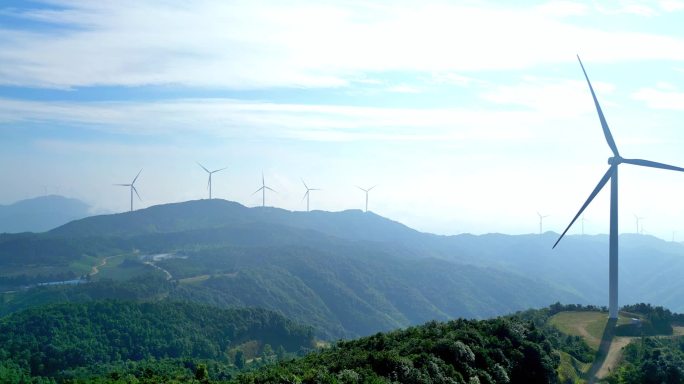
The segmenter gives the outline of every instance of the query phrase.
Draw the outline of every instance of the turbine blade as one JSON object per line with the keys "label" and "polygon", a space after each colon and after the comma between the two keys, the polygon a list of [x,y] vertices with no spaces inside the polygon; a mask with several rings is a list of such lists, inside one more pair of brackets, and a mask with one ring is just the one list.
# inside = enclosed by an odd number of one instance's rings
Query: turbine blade
{"label": "turbine blade", "polygon": [[618,167],[615,165],[611,166],[601,179],[592,192],[589,197],[583,205],[567,227],[560,236],[556,242],[553,246],[552,249],[556,247],[560,241],[564,236],[577,219],[583,212],[595,197],[601,190],[612,176],[614,172],[614,167]]}
{"label": "turbine blade", "polygon": [[129,187],[132,185],[130,184],[112,184],[115,186],[125,186]]}
{"label": "turbine blade", "polygon": [[307,191],[304,195],[302,199],[303,202],[304,200],[304,198],[305,200],[308,194],[309,194],[309,190],[307,190]]}
{"label": "turbine blade", "polygon": [[368,189],[368,191],[369,191],[375,188],[377,185],[374,185],[374,186]]}
{"label": "turbine blade", "polygon": [[133,185],[138,178],[140,174],[142,171],[142,169],[141,169],[132,182],[131,185]]}
{"label": "turbine blade", "polygon": [[358,186],[356,187],[363,191],[367,193],[369,190],[362,188]]}
{"label": "turbine blade", "polygon": [[622,162],[634,165],[669,170],[684,172],[684,168],[674,166],[647,160],[637,159],[623,159]]}
{"label": "turbine blade", "polygon": [[253,195],[259,192],[263,189],[264,189],[263,185],[262,187],[258,189],[254,192],[253,192],[252,196]]}
{"label": "turbine blade", "polygon": [[212,173],[216,173],[221,171],[227,169],[227,167],[223,167],[225,168],[218,169],[211,172]]}
{"label": "turbine blade", "polygon": [[139,194],[138,193],[137,189],[132,185],[131,186],[131,187],[139,199],[141,201],[142,201]]}
{"label": "turbine blade", "polygon": [[607,123],[590,81],[581,61],[578,54],[577,58],[580,64],[583,72],[586,79],[597,110],[598,115],[603,129],[604,135],[610,148],[615,156],[620,156],[615,142],[610,131]]}
{"label": "turbine blade", "polygon": [[198,162],[197,163],[198,165],[208,173],[210,173],[210,171],[208,169]]}
{"label": "turbine blade", "polygon": [[273,192],[277,193],[278,192],[273,189],[267,186],[262,187],[265,188]]}
{"label": "turbine blade", "polygon": [[309,190],[308,186],[307,185],[303,179],[302,178],[302,182],[306,189]]}

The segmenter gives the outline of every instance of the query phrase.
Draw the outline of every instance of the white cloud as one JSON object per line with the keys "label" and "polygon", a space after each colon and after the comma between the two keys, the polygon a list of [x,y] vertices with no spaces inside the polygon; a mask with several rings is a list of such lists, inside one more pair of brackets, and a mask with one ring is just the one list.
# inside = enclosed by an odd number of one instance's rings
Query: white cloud
{"label": "white cloud", "polygon": [[339,87],[349,85],[349,80],[377,71],[468,72],[487,70],[516,69],[573,60],[574,53],[581,52],[596,62],[634,59],[647,60],[661,59],[684,60],[684,41],[678,38],[645,33],[608,30],[572,25],[563,16],[586,13],[582,6],[566,2],[528,8],[511,8],[440,3],[402,2],[389,5],[371,5],[360,3],[252,2],[203,0],[187,5],[175,2],[127,1],[113,3],[78,0],[56,1],[69,9],[25,12],[17,16],[64,25],[66,30],[44,32],[0,29],[0,83],[46,87],[71,87],[101,85],[175,84],[202,87],[255,88],[282,87]]}
{"label": "white cloud", "polygon": [[145,136],[156,135],[185,135],[200,134],[218,138],[281,138],[314,141],[384,140],[389,141],[467,141],[490,140],[519,140],[525,137],[524,128],[513,134],[509,128],[501,128],[501,120],[522,127],[541,121],[550,116],[526,111],[500,111],[489,109],[456,109],[438,108],[426,109],[337,106],[249,102],[226,99],[192,99],[154,102],[43,102],[0,99],[0,122],[7,126],[14,123],[29,122],[48,126],[53,123],[122,134]]}
{"label": "white cloud", "polygon": [[[537,111],[558,116],[575,116],[591,112],[594,108],[586,82],[581,80],[571,80],[533,77],[527,76],[521,83],[514,85],[498,86],[480,94],[482,98],[495,103],[522,106]],[[594,82],[593,85],[602,106],[611,104],[606,96],[610,94],[615,89],[612,85],[600,82]]]}
{"label": "white cloud", "polygon": [[585,15],[588,11],[588,6],[579,2],[558,0],[559,1],[550,1],[541,5],[536,8],[538,12],[549,16],[556,17],[576,16]]}
{"label": "white cloud", "polygon": [[670,90],[666,90],[649,88],[642,88],[631,95],[636,100],[642,101],[650,108],[656,109],[673,110],[681,111],[684,110],[684,92],[678,92]]}
{"label": "white cloud", "polygon": [[672,12],[679,11],[683,9],[684,9],[684,1],[674,0],[664,0],[659,2],[660,7],[664,10],[668,12]]}

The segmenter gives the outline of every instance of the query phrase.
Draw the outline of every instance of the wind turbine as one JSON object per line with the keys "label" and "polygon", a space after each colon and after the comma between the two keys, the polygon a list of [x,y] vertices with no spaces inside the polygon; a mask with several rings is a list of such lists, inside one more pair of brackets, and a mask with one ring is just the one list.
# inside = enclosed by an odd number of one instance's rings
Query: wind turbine
{"label": "wind turbine", "polygon": [[262,191],[262,207],[265,207],[265,192],[267,189],[273,192],[277,192],[271,188],[265,185],[264,176],[263,171],[262,173],[262,187],[256,190],[252,195],[256,194],[257,193],[260,191]]}
{"label": "wind turbine", "polygon": [[307,204],[307,212],[309,212],[309,201],[310,191],[317,191],[321,189],[311,188],[309,188],[302,178],[302,181],[306,189],[306,193],[304,195],[302,200],[304,200],[304,198],[306,198]]}
{"label": "wind turbine", "polygon": [[212,199],[212,176],[213,174],[226,169],[228,167],[226,167],[212,171],[209,171],[208,169],[198,162],[197,164],[208,173],[209,177],[208,179],[209,199]]}
{"label": "wind turbine", "polygon": [[142,168],[130,184],[115,184],[113,185],[119,186],[123,186],[130,187],[130,209],[131,213],[133,210],[133,195],[134,191],[138,197],[140,201],[141,199],[136,188],[135,188],[134,184],[138,178],[142,170]]}
{"label": "wind turbine", "polygon": [[[636,222],[636,233],[638,234],[640,233],[640,227],[639,225],[641,220],[646,219],[643,217],[639,217],[638,215],[634,214],[634,215]],[[643,229],[642,229],[641,233],[642,232],[643,233]],[[641,228],[643,228],[643,227],[643,224],[642,226]]]}
{"label": "wind turbine", "polygon": [[608,159],[609,168],[600,180],[586,201],[553,246],[554,249],[573,224],[595,197],[599,193],[609,180],[611,181],[610,213],[609,258],[609,319],[617,319],[618,315],[618,166],[623,163],[640,166],[684,172],[684,168],[674,166],[642,159],[629,159],[621,157],[596,96],[587,74],[578,55],[578,59],[591,93],[603,131],[606,141],[612,152],[613,156]]}
{"label": "wind turbine", "polygon": [[374,186],[367,189],[362,188],[357,186],[359,189],[365,192],[365,212],[369,211],[368,210],[368,195],[371,190],[377,186]]}
{"label": "wind turbine", "polygon": [[543,233],[543,219],[547,217],[549,217],[549,215],[543,215],[538,212],[537,213],[538,217],[539,215],[539,232],[541,236]]}

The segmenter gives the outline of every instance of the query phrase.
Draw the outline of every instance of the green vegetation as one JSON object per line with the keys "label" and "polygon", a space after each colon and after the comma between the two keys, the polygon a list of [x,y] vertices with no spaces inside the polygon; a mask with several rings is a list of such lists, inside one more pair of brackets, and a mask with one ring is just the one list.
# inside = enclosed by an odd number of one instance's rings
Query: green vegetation
{"label": "green vegetation", "polygon": [[[561,312],[553,316],[550,320],[551,325],[555,326],[562,332],[569,335],[581,336],[587,343],[591,347],[595,350],[598,350],[608,319],[608,312],[586,311],[573,311],[571,312]],[[618,317],[618,325],[630,324],[630,318],[621,313]]]}
{"label": "green vegetation", "polygon": [[340,343],[321,352],[312,354],[300,359],[240,375],[235,382],[242,383],[313,382],[338,383],[477,383],[552,383],[556,381],[555,369],[558,360],[544,334],[528,323],[512,319],[500,319],[481,321],[458,320],[445,323],[430,322],[425,325]]}
{"label": "green vegetation", "polygon": [[680,337],[674,338],[667,338],[645,337],[633,342],[626,346],[623,353],[623,360],[618,369],[605,380],[608,384],[678,384],[684,382],[684,338]]}
{"label": "green vegetation", "polygon": [[[316,327],[319,337],[330,339],[360,336],[420,323],[433,319],[443,320],[460,317],[473,318],[490,317],[549,302],[555,296],[544,284],[495,270],[460,265],[434,258],[418,259],[398,256],[375,244],[355,244],[326,239],[314,233],[308,241],[320,241],[313,245],[282,245],[214,246],[179,251],[175,254],[185,257],[155,262],[158,266],[168,271],[173,278],[172,284],[149,278],[149,283],[157,283],[160,287],[147,287],[144,291],[153,291],[170,298],[227,307],[253,306],[277,311],[298,322]],[[0,313],[11,311],[8,307],[24,308],[32,302],[43,305],[51,294],[56,301],[66,301],[65,295],[83,302],[87,297],[131,299],[124,282],[110,289],[110,297],[90,292],[103,290],[102,285],[93,288],[86,284],[75,287],[19,292],[0,302]],[[149,272],[162,275],[159,271],[143,263],[129,252],[127,256],[117,256],[110,259],[91,280],[111,278],[122,281]],[[224,229],[224,242],[240,235]],[[133,280],[139,285],[147,284],[142,276]],[[249,229],[250,236],[259,234],[260,228]],[[275,234],[286,235],[271,228],[271,237]],[[28,299],[41,293],[42,300]],[[119,287],[126,291],[120,295],[114,291]]]}
{"label": "green vegetation", "polygon": [[221,310],[196,304],[163,302],[139,304],[115,301],[97,301],[80,304],[60,304],[26,310],[0,319],[0,361],[4,371],[21,372],[32,376],[59,377],[68,371],[114,364],[145,359],[164,359],[193,358],[227,362],[233,360],[237,352],[246,358],[254,359],[269,345],[267,351],[272,351],[271,346],[282,347],[285,351],[296,352],[313,347],[312,329],[299,326],[274,313],[258,309]]}
{"label": "green vegetation", "polygon": [[320,382],[335,383],[363,382],[368,383],[554,383],[564,375],[566,365],[581,365],[590,348],[578,337],[565,335],[547,323],[552,313],[550,309],[525,311],[511,316],[482,321],[461,319],[443,323],[432,321],[423,325],[348,341],[340,341],[292,361],[292,356],[310,351],[314,346],[311,330],[298,326],[271,312],[253,309],[223,310],[195,304],[166,302],[137,304],[117,301],[96,301],[87,303],[51,305],[22,311],[0,319],[0,382],[17,383],[59,382],[64,383],[217,383],[221,382],[242,383]]}

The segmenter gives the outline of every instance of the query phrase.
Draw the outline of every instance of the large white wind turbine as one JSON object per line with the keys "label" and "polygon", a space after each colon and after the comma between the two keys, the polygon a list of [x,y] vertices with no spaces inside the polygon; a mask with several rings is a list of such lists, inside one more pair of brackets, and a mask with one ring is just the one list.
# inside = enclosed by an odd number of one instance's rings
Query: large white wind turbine
{"label": "large white wind turbine", "polygon": [[208,173],[209,177],[208,179],[209,199],[212,199],[212,174],[226,169],[226,167],[212,171],[209,171],[208,169],[198,162],[197,164]]}
{"label": "large white wind turbine", "polygon": [[140,201],[141,199],[136,188],[134,184],[138,178],[142,170],[142,168],[130,184],[115,184],[113,185],[119,186],[123,186],[130,187],[130,210],[132,213],[133,209],[133,195],[134,191],[138,197]]}
{"label": "large white wind turbine", "polygon": [[305,197],[306,199],[307,205],[307,212],[309,212],[309,203],[310,191],[318,191],[321,189],[313,188],[309,188],[302,178],[302,181],[306,189],[306,191],[304,195],[302,200],[304,200]]}
{"label": "large white wind turbine", "polygon": [[609,180],[611,181],[610,213],[609,258],[609,319],[617,319],[618,315],[618,166],[623,163],[647,167],[684,172],[684,168],[674,166],[647,160],[622,158],[619,153],[617,146],[613,138],[588,76],[578,55],[579,61],[590,90],[607,143],[614,155],[608,159],[609,168],[600,180],[586,201],[553,246],[554,249],[573,224],[595,197],[599,193]]}
{"label": "large white wind turbine", "polygon": [[368,210],[368,195],[371,190],[377,186],[374,186],[367,189],[362,188],[357,186],[359,189],[365,192],[365,212],[369,211]]}
{"label": "large white wind turbine", "polygon": [[273,192],[277,192],[276,191],[269,187],[265,185],[264,175],[262,171],[262,187],[256,190],[252,195],[256,194],[257,193],[260,191],[262,191],[262,207],[265,207],[265,192],[267,189]]}

